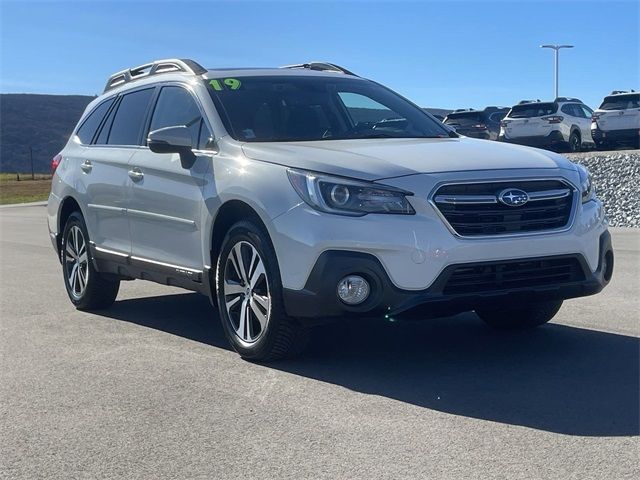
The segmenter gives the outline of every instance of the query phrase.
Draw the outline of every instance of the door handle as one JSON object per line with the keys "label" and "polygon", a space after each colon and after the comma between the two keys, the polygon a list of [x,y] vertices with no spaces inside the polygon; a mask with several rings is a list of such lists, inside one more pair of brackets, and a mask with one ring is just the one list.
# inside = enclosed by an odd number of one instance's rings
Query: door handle
{"label": "door handle", "polygon": [[90,173],[93,167],[91,161],[87,160],[86,160],[81,164],[80,168],[86,173]]}
{"label": "door handle", "polygon": [[134,167],[133,169],[128,172],[129,177],[135,182],[138,182],[142,180],[144,176],[143,172],[137,167]]}

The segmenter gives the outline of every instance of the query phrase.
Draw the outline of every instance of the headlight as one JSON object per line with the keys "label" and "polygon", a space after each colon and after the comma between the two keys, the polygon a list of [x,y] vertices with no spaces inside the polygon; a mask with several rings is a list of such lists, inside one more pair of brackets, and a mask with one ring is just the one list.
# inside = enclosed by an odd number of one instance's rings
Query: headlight
{"label": "headlight", "polygon": [[368,182],[363,182],[306,171],[288,169],[288,177],[293,187],[304,201],[315,209],[324,212],[344,215],[361,216],[371,213],[390,214],[415,214],[414,210],[405,197],[413,193],[389,187]]}
{"label": "headlight", "polygon": [[587,202],[596,198],[595,188],[593,184],[591,176],[588,170],[584,167],[578,164],[577,167],[580,179],[580,184],[582,203]]}

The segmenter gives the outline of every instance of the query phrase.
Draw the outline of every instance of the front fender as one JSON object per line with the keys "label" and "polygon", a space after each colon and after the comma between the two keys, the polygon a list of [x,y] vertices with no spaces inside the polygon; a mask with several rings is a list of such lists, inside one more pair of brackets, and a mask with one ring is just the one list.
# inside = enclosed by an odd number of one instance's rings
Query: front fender
{"label": "front fender", "polygon": [[212,267],[212,261],[208,246],[212,246],[213,226],[218,213],[223,205],[231,201],[239,201],[249,206],[259,217],[266,227],[269,234],[273,239],[274,232],[271,221],[297,205],[302,201],[289,182],[285,166],[247,159],[243,157],[234,157],[220,155],[213,158],[213,174],[204,185],[203,195],[205,206],[202,211],[202,242],[205,267]]}

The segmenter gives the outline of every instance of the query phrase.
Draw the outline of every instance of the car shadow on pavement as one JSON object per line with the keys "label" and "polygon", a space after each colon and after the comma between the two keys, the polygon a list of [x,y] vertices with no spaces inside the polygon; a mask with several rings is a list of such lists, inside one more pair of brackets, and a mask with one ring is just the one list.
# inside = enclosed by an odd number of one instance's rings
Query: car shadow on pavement
{"label": "car shadow on pavement", "polygon": [[[498,332],[487,327],[473,314],[464,314],[453,317],[415,322],[400,322],[351,320],[315,328],[309,347],[303,356],[297,359],[270,363],[268,367],[341,386],[359,392],[386,397],[415,405],[448,413],[570,435],[591,436],[628,436],[640,434],[640,339],[633,337],[554,324],[523,332]],[[105,315],[229,350],[216,314],[206,298],[195,293],[119,301]]]}

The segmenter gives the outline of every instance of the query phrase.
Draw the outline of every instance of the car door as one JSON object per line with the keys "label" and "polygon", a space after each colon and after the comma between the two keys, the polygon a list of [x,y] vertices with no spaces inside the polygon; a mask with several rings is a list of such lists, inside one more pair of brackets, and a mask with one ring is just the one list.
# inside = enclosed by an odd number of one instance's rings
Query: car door
{"label": "car door", "polygon": [[145,146],[135,153],[130,162],[133,184],[128,213],[132,237],[132,259],[160,268],[172,268],[188,274],[203,271],[203,261],[201,212],[203,207],[203,188],[205,175],[210,171],[213,151],[206,152],[207,143],[211,136],[210,129],[203,117],[201,108],[188,87],[176,84],[164,86],[160,89],[146,132],[170,126],[187,126],[191,133],[196,159],[192,167],[188,169],[182,167],[179,154],[161,154],[152,152]]}
{"label": "car door", "polygon": [[151,97],[154,89],[145,89],[122,95],[115,100],[95,137],[91,145],[85,148],[85,154],[81,164],[82,172],[78,188],[85,191],[87,200],[86,220],[91,239],[97,247],[119,254],[128,255],[131,250],[131,239],[128,219],[126,215],[126,210],[130,195],[130,181],[128,175],[128,161],[139,146],[139,138]]}

